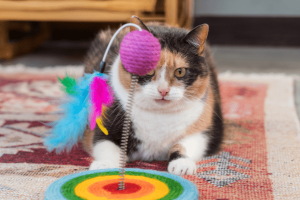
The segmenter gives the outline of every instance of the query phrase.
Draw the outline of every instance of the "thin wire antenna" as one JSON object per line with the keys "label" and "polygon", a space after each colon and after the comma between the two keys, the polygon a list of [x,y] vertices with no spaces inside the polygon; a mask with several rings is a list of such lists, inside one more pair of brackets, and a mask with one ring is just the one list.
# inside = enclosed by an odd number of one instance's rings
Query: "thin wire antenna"
{"label": "thin wire antenna", "polygon": [[135,87],[138,81],[138,76],[134,75],[132,75],[132,80],[131,84],[130,91],[126,107],[125,119],[124,120],[122,133],[121,142],[121,149],[120,162],[119,177],[120,175],[119,181],[119,185],[118,189],[120,190],[124,190],[125,188],[125,172],[127,149],[129,135],[131,120],[131,114],[134,97],[134,95]]}
{"label": "thin wire antenna", "polygon": [[[125,188],[125,168],[126,164],[127,148],[129,135],[131,120],[131,113],[133,102],[134,93],[135,87],[138,81],[138,76],[136,75],[132,75],[131,87],[129,93],[125,114],[125,118],[124,120],[122,133],[121,142],[120,166],[119,171],[119,177],[120,175],[118,189],[120,190],[124,190]],[[120,27],[115,33],[111,39],[107,47],[104,55],[100,65],[100,73],[104,73],[106,63],[105,62],[108,52],[114,40],[120,31],[124,28],[129,26],[133,26],[137,28],[139,31],[143,31],[141,27],[137,25],[132,23],[128,23]]]}

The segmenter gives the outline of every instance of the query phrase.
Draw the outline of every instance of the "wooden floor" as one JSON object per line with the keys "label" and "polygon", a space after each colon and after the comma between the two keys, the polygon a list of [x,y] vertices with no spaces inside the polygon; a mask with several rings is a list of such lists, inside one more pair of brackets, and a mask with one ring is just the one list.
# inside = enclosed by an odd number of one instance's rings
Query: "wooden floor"
{"label": "wooden floor", "polygon": [[[212,46],[212,50],[219,72],[223,72],[227,71],[247,73],[282,73],[290,75],[295,75],[300,77],[300,48],[258,47],[225,46]],[[35,51],[29,54],[21,56],[9,61],[0,61],[0,65],[5,66],[14,65],[20,63],[28,66],[40,68],[50,66],[61,65],[59,66],[70,65],[82,65],[85,54],[89,46],[89,42],[55,42],[51,41],[45,43]],[[300,115],[300,79],[295,82],[295,95],[299,117]]]}

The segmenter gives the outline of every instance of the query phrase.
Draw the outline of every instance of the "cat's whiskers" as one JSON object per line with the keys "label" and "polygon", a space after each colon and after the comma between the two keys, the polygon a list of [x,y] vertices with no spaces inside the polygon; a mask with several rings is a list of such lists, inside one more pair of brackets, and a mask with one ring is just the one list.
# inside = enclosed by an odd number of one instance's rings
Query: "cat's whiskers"
{"label": "cat's whiskers", "polygon": [[204,101],[203,101],[205,104],[206,105],[210,108],[211,108],[211,109],[216,115],[220,120],[222,120],[223,123],[224,121],[217,113],[211,106]]}
{"label": "cat's whiskers", "polygon": [[184,96],[184,100],[185,99],[189,101],[196,101],[200,98],[187,94],[185,94]]}
{"label": "cat's whiskers", "polygon": [[175,101],[175,105],[179,107],[179,111],[182,115],[183,113],[184,107],[182,103],[179,102],[181,101],[177,101],[176,103]]}
{"label": "cat's whiskers", "polygon": [[[207,101],[202,101],[205,105],[209,107],[217,116],[217,117],[223,121],[223,120],[217,113],[207,102],[208,101],[212,100],[210,98],[209,100],[209,96],[206,100]],[[192,100],[198,100],[199,98],[194,97],[194,96],[187,94],[185,94],[186,99],[187,97],[191,97]],[[201,97],[200,99],[201,100]]]}

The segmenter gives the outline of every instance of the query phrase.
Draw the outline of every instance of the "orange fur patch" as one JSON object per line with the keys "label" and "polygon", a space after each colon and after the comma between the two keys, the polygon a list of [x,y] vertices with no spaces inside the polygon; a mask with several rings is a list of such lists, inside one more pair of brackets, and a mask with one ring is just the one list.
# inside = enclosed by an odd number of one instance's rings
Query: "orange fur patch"
{"label": "orange fur patch", "polygon": [[169,158],[171,154],[175,152],[179,152],[181,155],[185,155],[186,150],[185,149],[181,144],[175,144],[170,150],[168,156]]}
{"label": "orange fur patch", "polygon": [[191,86],[187,87],[184,95],[189,99],[192,98],[192,99],[197,98],[197,99],[201,97],[205,92],[208,87],[210,78],[207,76],[203,78],[202,78],[199,76],[195,82]]}
{"label": "orange fur patch", "polygon": [[206,130],[210,126],[212,122],[213,112],[214,101],[213,92],[211,88],[209,86],[207,89],[207,97],[206,104],[203,110],[202,114],[198,119],[197,121],[196,121],[186,129],[186,135],[189,135]]}
{"label": "orange fur patch", "polygon": [[81,142],[83,146],[83,149],[91,155],[92,155],[93,147],[93,140],[95,132],[89,129],[90,128],[85,128],[87,129],[85,130],[83,138]]}
{"label": "orange fur patch", "polygon": [[108,110],[108,107],[104,106],[102,106],[101,118],[103,118],[107,119],[106,111]]}
{"label": "orange fur patch", "polygon": [[119,64],[119,79],[121,83],[126,90],[129,90],[130,89],[131,81],[131,75],[130,73],[126,71],[121,62]]}

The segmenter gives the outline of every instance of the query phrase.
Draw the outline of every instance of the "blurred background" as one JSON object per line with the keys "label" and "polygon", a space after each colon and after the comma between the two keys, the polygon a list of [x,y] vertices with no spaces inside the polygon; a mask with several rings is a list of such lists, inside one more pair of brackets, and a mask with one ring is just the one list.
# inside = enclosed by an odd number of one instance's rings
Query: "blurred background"
{"label": "blurred background", "polygon": [[218,68],[221,73],[228,70],[235,72],[252,73],[273,73],[300,74],[300,0],[294,0],[173,0],[24,0],[20,1],[10,0],[0,0],[0,66],[14,65],[20,63],[32,67],[40,67],[60,65],[82,65],[87,50],[92,40],[100,29],[111,28],[118,28],[120,24],[128,22],[132,15],[136,15],[144,21],[156,21],[165,22],[171,25],[187,28],[192,28],[203,23],[209,23],[210,29],[208,40],[211,45]]}
{"label": "blurred background", "polygon": [[[220,72],[228,71],[246,73],[282,73],[299,76],[300,72],[300,0],[184,0],[19,0],[0,0],[0,68],[20,64],[26,66],[40,68],[50,66],[83,65],[85,55],[91,42],[99,30],[109,28],[117,28],[122,24],[128,22],[132,14],[140,17],[144,22],[151,21],[165,22],[171,25],[190,29],[203,23],[208,23],[210,27],[208,40],[211,45],[216,64]],[[300,114],[300,81],[295,80],[295,90],[296,102]]]}

